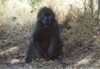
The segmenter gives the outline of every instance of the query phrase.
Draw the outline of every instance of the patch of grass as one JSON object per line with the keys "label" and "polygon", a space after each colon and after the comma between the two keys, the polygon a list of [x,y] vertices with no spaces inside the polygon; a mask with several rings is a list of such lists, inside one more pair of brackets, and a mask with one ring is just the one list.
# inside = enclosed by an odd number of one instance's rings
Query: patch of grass
{"label": "patch of grass", "polygon": [[3,5],[9,0],[1,0],[2,5]]}
{"label": "patch of grass", "polygon": [[40,0],[30,0],[33,7],[36,3],[40,2]]}

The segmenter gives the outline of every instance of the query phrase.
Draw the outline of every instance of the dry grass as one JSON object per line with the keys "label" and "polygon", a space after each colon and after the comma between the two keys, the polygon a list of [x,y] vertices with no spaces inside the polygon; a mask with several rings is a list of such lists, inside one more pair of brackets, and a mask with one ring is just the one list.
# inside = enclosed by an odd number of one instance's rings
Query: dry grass
{"label": "dry grass", "polygon": [[[39,68],[43,69],[47,69],[47,68],[51,69],[55,69],[55,68],[59,69],[64,68],[68,69],[73,68],[83,68],[81,69],[87,68],[89,69],[94,68],[94,67],[99,69],[100,65],[99,59],[100,55],[99,53],[100,51],[100,35],[97,36],[95,33],[97,32],[97,28],[98,24],[96,24],[95,20],[91,18],[91,15],[89,11],[87,11],[83,13],[82,6],[79,6],[82,8],[75,6],[77,3],[77,1],[75,5],[73,0],[73,4],[69,5],[70,1],[66,0],[65,1],[65,2],[62,0],[44,0],[37,5],[35,5],[32,9],[27,11],[16,4],[14,8],[12,8],[14,5],[14,3],[8,12],[7,6],[0,5],[0,37],[1,35],[0,40],[0,62],[2,62],[1,67],[0,65],[1,69],[3,67],[7,69],[12,69],[16,68],[21,69],[19,68],[26,69]],[[21,61],[24,59],[26,51],[27,46],[28,48],[30,38],[32,31],[33,29],[34,31],[36,17],[38,9],[44,6],[47,6],[52,8],[54,11],[56,15],[56,19],[59,21],[61,28],[62,37],[64,45],[63,52],[64,50],[64,57],[59,60],[50,61],[46,61],[42,59],[36,60],[33,61],[32,65],[26,66],[22,64],[11,65],[11,67],[6,66],[6,62],[9,63],[13,63],[14,59],[17,63],[17,61]],[[16,49],[14,48],[14,50],[11,50],[13,47],[17,47]],[[14,54],[12,54],[12,52],[17,52]],[[81,2],[78,4],[82,4]],[[69,27],[69,28],[66,27],[70,26]],[[8,52],[9,50],[11,51],[9,52]],[[2,63],[5,62],[4,64]],[[13,62],[10,62],[11,61]]]}

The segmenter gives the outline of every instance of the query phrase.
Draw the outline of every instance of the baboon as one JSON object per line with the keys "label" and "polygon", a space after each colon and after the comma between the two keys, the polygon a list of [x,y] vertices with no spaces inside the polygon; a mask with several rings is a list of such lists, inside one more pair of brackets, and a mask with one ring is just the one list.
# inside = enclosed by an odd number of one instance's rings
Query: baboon
{"label": "baboon", "polygon": [[50,60],[57,58],[61,53],[62,55],[62,51],[63,43],[61,37],[60,30],[57,20],[56,21],[54,13],[50,8],[44,7],[40,9],[37,16],[36,28],[32,35],[32,37],[27,53],[25,61],[26,63],[30,63],[32,61],[32,57],[36,57],[34,58],[39,57],[43,58],[52,59]]}

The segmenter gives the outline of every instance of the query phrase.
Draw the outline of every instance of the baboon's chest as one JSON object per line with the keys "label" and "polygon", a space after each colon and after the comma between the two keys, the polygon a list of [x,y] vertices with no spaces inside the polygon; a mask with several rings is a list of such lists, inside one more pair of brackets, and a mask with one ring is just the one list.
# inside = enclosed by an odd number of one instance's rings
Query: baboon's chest
{"label": "baboon's chest", "polygon": [[51,38],[53,34],[53,33],[52,29],[48,28],[46,28],[41,30],[40,30],[38,34],[37,35],[37,40],[39,41],[43,41],[41,42],[45,41],[49,41]]}

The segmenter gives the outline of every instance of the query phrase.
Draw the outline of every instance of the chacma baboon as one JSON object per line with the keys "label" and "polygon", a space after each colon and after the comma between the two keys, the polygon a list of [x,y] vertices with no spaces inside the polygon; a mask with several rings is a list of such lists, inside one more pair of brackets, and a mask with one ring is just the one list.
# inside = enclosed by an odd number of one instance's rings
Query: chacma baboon
{"label": "chacma baboon", "polygon": [[54,12],[49,8],[45,7],[44,7],[40,9],[37,16],[36,28],[32,35],[32,37],[29,48],[28,49],[25,61],[26,63],[30,63],[32,61],[32,57],[40,57],[44,58],[46,57],[48,59],[54,59],[58,57],[62,52],[63,43],[61,37],[60,30],[58,24],[58,23],[55,18]]}

